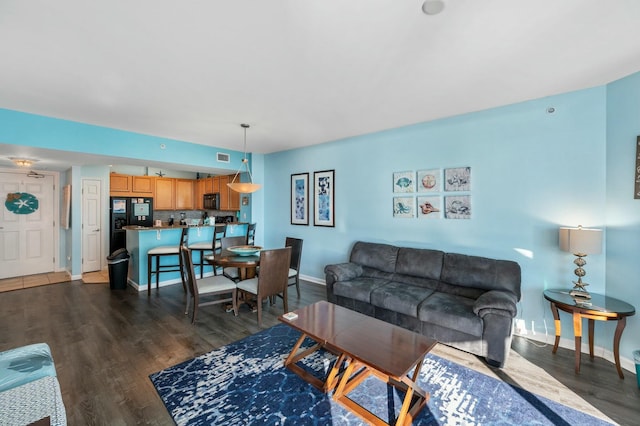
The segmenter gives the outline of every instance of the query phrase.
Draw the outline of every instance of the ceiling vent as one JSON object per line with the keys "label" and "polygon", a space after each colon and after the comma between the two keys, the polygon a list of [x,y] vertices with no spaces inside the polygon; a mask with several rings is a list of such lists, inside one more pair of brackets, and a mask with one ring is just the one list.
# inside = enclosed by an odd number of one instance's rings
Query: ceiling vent
{"label": "ceiling vent", "polygon": [[230,155],[225,153],[222,153],[218,152],[217,155],[217,160],[218,162],[229,163],[230,161]]}

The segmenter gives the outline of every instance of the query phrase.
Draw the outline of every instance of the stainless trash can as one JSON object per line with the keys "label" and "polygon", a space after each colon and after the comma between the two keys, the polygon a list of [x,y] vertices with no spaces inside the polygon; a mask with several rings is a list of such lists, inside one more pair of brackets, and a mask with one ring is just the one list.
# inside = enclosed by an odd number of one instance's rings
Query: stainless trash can
{"label": "stainless trash can", "polygon": [[110,288],[118,290],[126,289],[127,285],[128,268],[130,256],[126,249],[122,248],[113,252],[107,259],[109,276]]}

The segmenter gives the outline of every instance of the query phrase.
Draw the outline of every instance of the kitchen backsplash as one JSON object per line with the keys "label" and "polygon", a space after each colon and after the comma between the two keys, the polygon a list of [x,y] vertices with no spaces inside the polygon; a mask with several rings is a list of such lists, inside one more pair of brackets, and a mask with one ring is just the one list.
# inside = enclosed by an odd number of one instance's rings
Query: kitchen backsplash
{"label": "kitchen backsplash", "polygon": [[[202,210],[190,210],[170,211],[161,210],[153,212],[153,220],[160,220],[164,223],[169,221],[170,217],[173,215],[175,224],[178,224],[181,218],[180,212],[185,214],[185,219],[188,223],[192,219],[202,219],[204,211]],[[234,222],[238,222],[237,221],[236,211],[218,211],[209,210],[207,213],[209,217],[225,217],[230,216],[234,217]]]}

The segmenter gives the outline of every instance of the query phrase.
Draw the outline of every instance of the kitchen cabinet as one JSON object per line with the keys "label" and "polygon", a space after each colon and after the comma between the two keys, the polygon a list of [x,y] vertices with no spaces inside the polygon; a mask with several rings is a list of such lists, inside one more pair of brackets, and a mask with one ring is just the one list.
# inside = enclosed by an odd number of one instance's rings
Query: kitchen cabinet
{"label": "kitchen cabinet", "polygon": [[176,179],[172,178],[155,178],[155,185],[154,208],[156,210],[175,210],[175,185]]}
{"label": "kitchen cabinet", "polygon": [[197,210],[202,210],[203,208],[203,196],[206,192],[205,191],[205,183],[206,179],[199,179],[195,181],[194,190],[195,194],[195,198],[194,202],[196,211]]}
{"label": "kitchen cabinet", "polygon": [[117,193],[116,195],[124,196],[123,192],[124,193],[130,193],[132,189],[132,176],[120,174],[112,173],[110,175],[110,193]]}
{"label": "kitchen cabinet", "polygon": [[220,210],[232,211],[240,209],[240,193],[232,190],[226,185],[231,182],[234,176],[235,175],[225,175],[223,176],[218,176],[219,185],[220,201]]}
{"label": "kitchen cabinet", "polygon": [[155,187],[154,177],[150,176],[132,176],[132,192],[139,194],[148,194],[145,196],[153,196],[154,191]]}
{"label": "kitchen cabinet", "polygon": [[230,190],[227,185],[229,182],[229,176],[220,176],[218,177],[220,188],[220,210],[229,210],[229,194]]}
{"label": "kitchen cabinet", "polygon": [[175,179],[175,210],[192,210],[195,208],[194,195],[194,189],[195,181],[190,179]]}

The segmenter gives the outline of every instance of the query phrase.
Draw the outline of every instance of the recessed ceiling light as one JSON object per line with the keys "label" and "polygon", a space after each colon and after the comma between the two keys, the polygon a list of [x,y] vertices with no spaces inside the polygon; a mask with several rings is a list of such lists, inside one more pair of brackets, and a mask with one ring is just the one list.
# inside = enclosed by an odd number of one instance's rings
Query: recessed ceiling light
{"label": "recessed ceiling light", "polygon": [[425,14],[430,15],[435,15],[440,13],[444,9],[445,5],[444,1],[438,0],[425,0],[422,6],[422,10]]}

